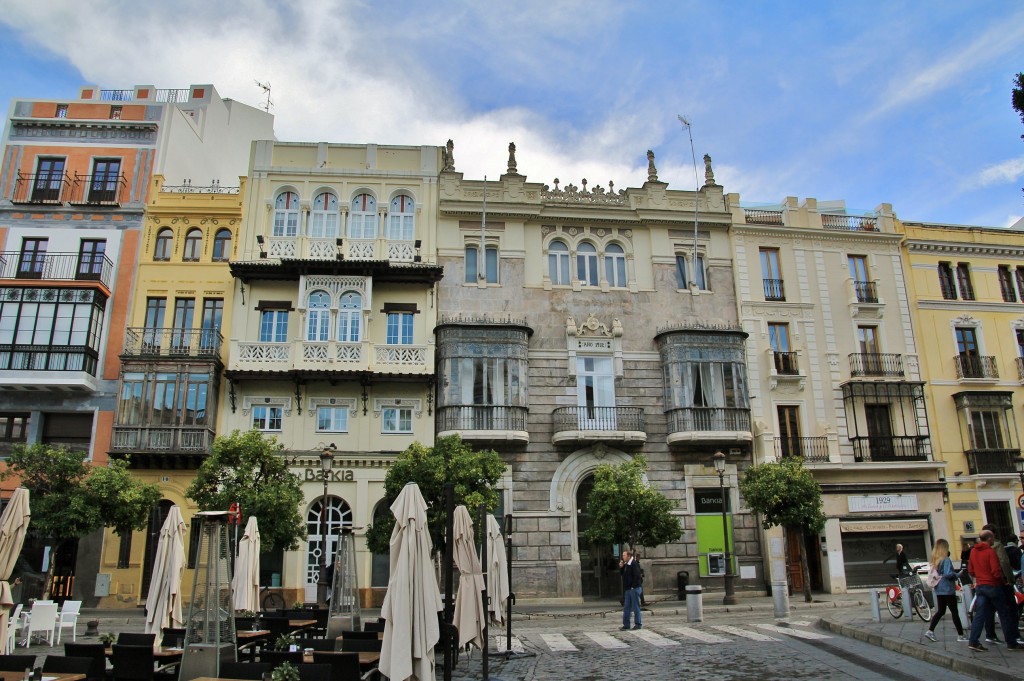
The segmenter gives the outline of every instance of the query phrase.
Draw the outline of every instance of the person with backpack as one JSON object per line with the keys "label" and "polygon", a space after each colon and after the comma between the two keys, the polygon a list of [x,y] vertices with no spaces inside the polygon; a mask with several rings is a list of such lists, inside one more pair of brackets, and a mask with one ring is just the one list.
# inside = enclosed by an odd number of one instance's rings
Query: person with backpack
{"label": "person with backpack", "polygon": [[935,597],[937,608],[929,624],[929,628],[924,635],[929,640],[935,642],[937,639],[934,633],[936,627],[948,608],[957,633],[957,642],[967,642],[957,607],[956,590],[957,573],[953,568],[948,541],[940,538],[935,543],[930,560],[931,567],[926,582],[932,589]]}

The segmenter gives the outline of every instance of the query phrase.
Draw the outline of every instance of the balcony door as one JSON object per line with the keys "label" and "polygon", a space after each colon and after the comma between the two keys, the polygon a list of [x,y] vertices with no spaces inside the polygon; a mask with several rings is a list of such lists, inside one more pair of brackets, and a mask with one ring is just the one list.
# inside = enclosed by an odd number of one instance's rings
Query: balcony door
{"label": "balcony door", "polygon": [[105,252],[106,240],[82,239],[80,247],[76,279],[83,280],[99,281],[102,277],[105,258]]}
{"label": "balcony door", "polygon": [[615,397],[612,357],[578,357],[577,361],[578,415],[580,430],[616,430]]}
{"label": "balcony door", "polygon": [[779,427],[780,447],[780,455],[784,458],[802,456],[799,420],[799,407],[795,405],[777,405],[777,414]]}
{"label": "balcony door", "polygon": [[159,352],[162,339],[162,332],[166,307],[166,299],[151,297],[147,299],[143,344],[146,351],[154,351]]}
{"label": "balcony door", "polygon": [[886,404],[866,404],[864,408],[869,441],[870,457],[872,461],[890,461],[894,459],[893,435],[891,418],[890,405]]}
{"label": "balcony door", "polygon": [[955,331],[958,353],[961,362],[962,372],[965,377],[978,377],[983,376],[976,328],[970,327],[956,327]]}
{"label": "balcony door", "polygon": [[118,198],[118,191],[121,163],[120,159],[107,159],[94,161],[92,180],[89,190],[88,202],[108,204],[116,202]]}
{"label": "balcony door", "polygon": [[217,346],[222,322],[224,299],[212,299],[208,298],[203,301],[202,325],[201,348],[206,351],[214,350]]}
{"label": "balcony door", "polygon": [[36,238],[23,239],[17,274],[18,278],[40,279],[43,275],[45,264],[48,240]]}
{"label": "balcony door", "polygon": [[188,351],[190,345],[192,328],[195,309],[195,299],[191,298],[176,298],[175,303],[174,318],[172,334],[172,345],[175,350],[180,351]]}
{"label": "balcony door", "polygon": [[36,177],[33,185],[31,198],[34,203],[56,203],[60,201],[61,190],[65,167],[65,158],[39,158],[38,163]]}

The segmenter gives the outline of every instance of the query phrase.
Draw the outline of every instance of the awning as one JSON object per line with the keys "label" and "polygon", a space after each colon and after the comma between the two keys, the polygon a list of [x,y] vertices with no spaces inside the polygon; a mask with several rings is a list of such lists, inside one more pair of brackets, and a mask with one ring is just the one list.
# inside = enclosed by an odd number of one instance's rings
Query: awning
{"label": "awning", "polygon": [[915,519],[913,520],[889,520],[867,521],[844,521],[840,522],[840,528],[842,532],[884,532],[907,531],[923,531],[928,529],[928,523],[927,519]]}

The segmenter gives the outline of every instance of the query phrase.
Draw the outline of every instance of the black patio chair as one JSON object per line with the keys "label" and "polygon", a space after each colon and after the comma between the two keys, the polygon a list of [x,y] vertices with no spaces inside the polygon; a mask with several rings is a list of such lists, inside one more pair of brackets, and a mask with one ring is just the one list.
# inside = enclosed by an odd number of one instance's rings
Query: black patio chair
{"label": "black patio chair", "polygon": [[374,632],[383,632],[385,629],[385,622],[376,621],[374,622],[365,622],[363,625],[363,630],[367,632],[373,631]]}
{"label": "black patio chair", "polygon": [[122,632],[118,634],[117,644],[122,645],[127,645],[148,646],[152,648],[155,644],[156,638],[156,633],[144,633]]}
{"label": "black patio chair", "polygon": [[89,658],[91,662],[90,668],[86,673],[88,681],[103,681],[107,675],[107,668],[105,648],[104,644],[100,643],[79,643],[64,643],[65,657]]}
{"label": "black patio chair", "polygon": [[330,665],[324,664],[317,664],[301,664],[298,668],[300,681],[331,681],[332,675],[332,669]]}
{"label": "black patio chair", "polygon": [[176,660],[171,663],[156,667],[153,645],[138,645],[114,644],[112,648],[113,680],[118,681],[173,681],[177,679],[180,660]]}
{"label": "black patio chair", "polygon": [[45,658],[42,667],[43,672],[78,674],[84,674],[88,676],[93,664],[93,660],[88,657],[69,657],[49,654]]}
{"label": "black patio chair", "polygon": [[337,652],[331,653],[313,652],[313,663],[331,665],[331,681],[358,681],[363,677],[360,667],[359,656],[357,652]]}
{"label": "black patio chair", "polygon": [[312,648],[315,651],[332,651],[336,649],[336,644],[335,640],[307,638],[296,639],[296,643],[301,650]]}
{"label": "black patio chair", "polygon": [[11,672],[23,672],[27,669],[33,669],[36,665],[35,663],[36,659],[36,655],[23,655],[16,654],[12,655],[0,655],[0,671]]}
{"label": "black patio chair", "polygon": [[264,663],[269,663],[275,668],[283,662],[288,662],[297,665],[303,665],[303,655],[302,651],[281,651],[263,650],[260,655],[260,661]]}
{"label": "black patio chair", "polygon": [[365,639],[341,638],[341,650],[345,652],[381,652],[383,641],[376,638],[371,640]]}
{"label": "black patio chair", "polygon": [[342,638],[369,640],[377,640],[379,637],[379,632],[366,630],[362,631],[348,630],[344,630],[341,632]]}
{"label": "black patio chair", "polygon": [[248,681],[261,681],[263,674],[273,671],[273,665],[269,663],[239,662],[220,662],[219,678],[240,679]]}
{"label": "black patio chair", "polygon": [[184,643],[186,632],[186,628],[176,628],[166,627],[162,629],[161,646],[167,648],[176,647],[179,639]]}

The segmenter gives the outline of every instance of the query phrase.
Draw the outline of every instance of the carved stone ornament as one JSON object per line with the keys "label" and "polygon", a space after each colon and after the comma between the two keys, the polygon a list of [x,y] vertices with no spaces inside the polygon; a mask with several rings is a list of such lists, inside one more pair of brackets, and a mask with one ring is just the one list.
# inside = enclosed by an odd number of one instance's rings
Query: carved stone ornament
{"label": "carved stone ornament", "polygon": [[976,319],[969,314],[964,314],[957,317],[950,321],[954,325],[977,325],[980,323]]}
{"label": "carved stone ornament", "polygon": [[655,156],[652,150],[647,150],[648,168],[648,182],[658,182],[658,173],[655,164]]}
{"label": "carved stone ornament", "polygon": [[593,456],[598,459],[603,459],[607,456],[608,452],[607,446],[603,443],[599,443],[593,446],[592,451]]}
{"label": "carved stone ornament", "polygon": [[445,147],[442,148],[443,162],[442,172],[454,172],[455,170],[453,150],[454,150],[454,144],[452,139],[449,139]]}
{"label": "carved stone ornament", "polygon": [[508,174],[517,174],[517,164],[515,155],[516,149],[514,142],[509,142],[508,149],[509,153],[507,171]]}
{"label": "carved stone ornament", "polygon": [[309,398],[308,415],[312,418],[316,417],[318,408],[322,406],[333,407],[346,407],[349,411],[349,418],[355,418],[359,411],[356,407],[358,401],[354,398],[339,398],[333,397],[331,398]]}
{"label": "carved stone ornament", "polygon": [[290,416],[292,408],[292,397],[248,396],[243,398],[242,407],[242,412],[245,416],[249,414],[253,406],[275,406],[282,407],[283,415]]}
{"label": "carved stone ornament", "polygon": [[420,418],[422,414],[422,400],[418,399],[398,398],[392,398],[388,399],[374,399],[373,404],[374,417],[380,417],[383,408],[394,408],[407,407],[412,409],[415,417]]}
{"label": "carved stone ornament", "polygon": [[712,160],[709,154],[705,154],[703,158],[705,166],[705,186],[717,186],[715,180],[712,167]]}

